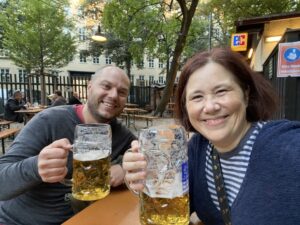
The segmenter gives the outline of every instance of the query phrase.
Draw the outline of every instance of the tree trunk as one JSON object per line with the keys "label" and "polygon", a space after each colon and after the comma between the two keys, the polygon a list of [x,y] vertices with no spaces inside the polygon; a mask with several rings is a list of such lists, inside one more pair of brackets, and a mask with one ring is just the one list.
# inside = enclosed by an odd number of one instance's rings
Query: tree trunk
{"label": "tree trunk", "polygon": [[131,59],[128,57],[125,62],[126,72],[127,70],[127,75],[129,78],[130,80],[131,72]]}
{"label": "tree trunk", "polygon": [[45,88],[45,77],[44,70],[42,70],[40,71],[41,87],[41,105],[46,105],[46,101]]}
{"label": "tree trunk", "polygon": [[187,9],[187,3],[185,3],[185,0],[177,0],[180,6],[182,13],[182,17],[180,33],[177,40],[176,41],[175,52],[174,50],[173,58],[171,63],[171,67],[168,74],[167,75],[166,86],[163,92],[163,95],[161,100],[158,105],[154,114],[162,116],[163,113],[170,98],[173,91],[173,88],[179,65],[180,58],[183,50],[186,43],[186,40],[189,30],[196,8],[198,4],[199,0],[193,0],[191,4],[190,9]]}

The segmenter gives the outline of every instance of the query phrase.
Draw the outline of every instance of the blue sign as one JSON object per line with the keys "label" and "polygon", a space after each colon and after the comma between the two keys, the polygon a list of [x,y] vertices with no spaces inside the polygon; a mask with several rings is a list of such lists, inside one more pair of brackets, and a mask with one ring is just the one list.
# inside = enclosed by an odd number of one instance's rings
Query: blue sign
{"label": "blue sign", "polygon": [[300,50],[298,48],[292,47],[291,48],[287,48],[284,53],[284,55],[283,55],[285,60],[289,62],[293,62],[297,61],[300,57]]}

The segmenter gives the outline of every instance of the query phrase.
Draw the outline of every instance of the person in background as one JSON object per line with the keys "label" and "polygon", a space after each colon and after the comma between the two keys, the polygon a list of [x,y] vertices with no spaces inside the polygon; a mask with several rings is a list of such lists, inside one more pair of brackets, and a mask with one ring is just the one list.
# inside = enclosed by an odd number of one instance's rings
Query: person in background
{"label": "person in background", "polygon": [[69,100],[68,104],[71,105],[78,104],[82,104],[81,100],[80,102],[79,94],[77,92],[73,92],[72,95]]}
{"label": "person in background", "polygon": [[5,120],[13,121],[21,123],[24,122],[24,115],[21,113],[16,113],[15,111],[22,109],[26,109],[26,105],[24,101],[22,99],[22,92],[18,90],[14,92],[12,97],[8,99],[7,103],[5,104],[4,117]]}
{"label": "person in background", "polygon": [[88,85],[87,90],[88,99],[86,105],[68,105],[57,107],[51,107],[39,113],[30,120],[20,132],[7,152],[0,159],[0,182],[1,186],[0,197],[0,224],[21,224],[40,225],[61,224],[75,214],[72,208],[70,199],[71,187],[64,184],[65,179],[71,179],[72,175],[72,153],[71,149],[74,138],[74,132],[76,124],[87,123],[106,123],[110,124],[112,132],[112,152],[111,156],[112,164],[110,171],[111,179],[110,183],[113,188],[123,183],[125,175],[121,166],[123,153],[130,147],[130,143],[137,138],[124,126],[115,118],[122,112],[125,105],[129,91],[130,83],[128,77],[122,69],[114,66],[108,66],[97,70],[92,77]]}
{"label": "person in background", "polygon": [[[241,224],[245,225],[262,224],[280,225],[285,224],[298,224],[300,220],[300,122],[285,120],[269,120],[276,110],[277,98],[271,84],[260,74],[254,72],[238,53],[234,53],[228,49],[214,49],[209,52],[198,53],[188,60],[182,70],[177,89],[177,96],[175,102],[177,117],[186,130],[194,133],[189,142],[188,148],[189,166],[190,212],[196,212],[201,221],[206,225]],[[142,180],[147,176],[145,171],[147,163],[144,156],[138,152],[138,143],[132,142],[132,152],[127,152],[123,158],[123,167],[126,172],[126,179],[130,188],[136,191],[141,191],[144,187]]]}
{"label": "person in background", "polygon": [[62,92],[59,90],[55,90],[53,94],[52,96],[51,94],[51,98],[52,104],[51,102],[51,107],[56,106],[62,105],[66,105],[67,103],[66,99],[62,96]]}

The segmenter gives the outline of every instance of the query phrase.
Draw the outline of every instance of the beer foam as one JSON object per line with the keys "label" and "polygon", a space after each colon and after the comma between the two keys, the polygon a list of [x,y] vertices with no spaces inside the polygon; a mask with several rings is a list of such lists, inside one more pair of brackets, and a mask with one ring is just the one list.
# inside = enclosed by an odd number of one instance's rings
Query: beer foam
{"label": "beer foam", "polygon": [[73,158],[79,161],[89,161],[101,159],[105,158],[109,156],[110,151],[102,151],[96,150],[98,151],[90,151],[78,153],[73,154]]}

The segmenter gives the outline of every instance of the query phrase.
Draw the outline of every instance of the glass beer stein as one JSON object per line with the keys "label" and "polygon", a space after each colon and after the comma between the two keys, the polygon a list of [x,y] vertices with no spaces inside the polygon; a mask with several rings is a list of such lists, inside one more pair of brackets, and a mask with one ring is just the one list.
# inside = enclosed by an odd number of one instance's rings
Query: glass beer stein
{"label": "glass beer stein", "polygon": [[111,129],[109,124],[78,124],[75,129],[75,135],[73,147],[73,159],[72,194],[75,199],[89,201],[100,199],[106,197],[110,191],[110,160],[112,140],[111,139]]}
{"label": "glass beer stein", "polygon": [[140,194],[140,220],[142,225],[150,224],[161,225],[189,225],[189,219],[188,171],[187,154],[187,140],[185,131],[181,126],[173,125],[168,126],[159,126],[141,130],[139,137],[140,151],[145,155],[147,162],[147,176],[145,182],[145,188]]}

